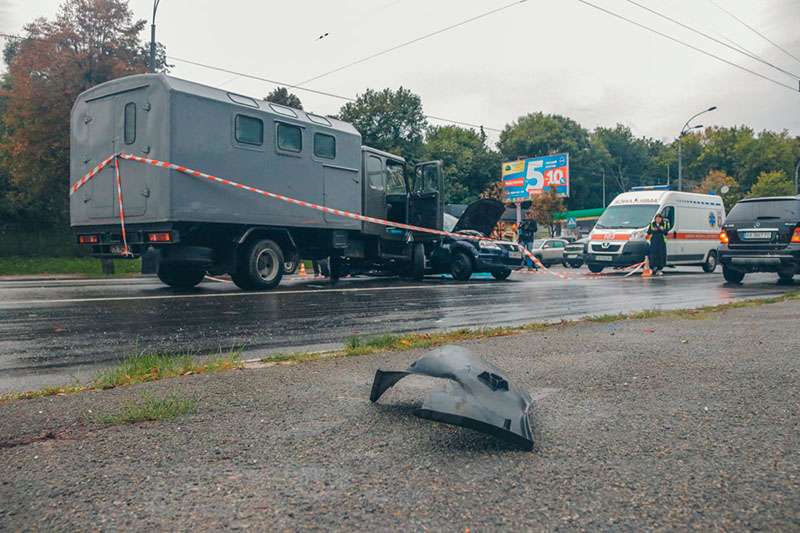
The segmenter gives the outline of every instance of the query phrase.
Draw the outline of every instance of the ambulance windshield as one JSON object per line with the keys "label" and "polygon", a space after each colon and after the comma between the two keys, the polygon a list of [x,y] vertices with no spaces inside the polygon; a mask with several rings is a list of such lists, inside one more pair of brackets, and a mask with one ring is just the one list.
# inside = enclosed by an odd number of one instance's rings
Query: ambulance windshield
{"label": "ambulance windshield", "polygon": [[638,205],[620,205],[608,207],[601,217],[598,220],[595,227],[601,229],[636,229],[645,227],[651,222],[657,211],[659,206],[656,204],[640,204]]}

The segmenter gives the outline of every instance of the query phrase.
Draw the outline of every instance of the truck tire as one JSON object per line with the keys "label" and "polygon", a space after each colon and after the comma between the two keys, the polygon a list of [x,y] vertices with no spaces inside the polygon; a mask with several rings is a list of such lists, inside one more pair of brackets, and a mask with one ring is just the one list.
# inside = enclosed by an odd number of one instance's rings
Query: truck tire
{"label": "truck tire", "polygon": [[[328,276],[331,280],[335,281],[348,275],[349,271],[348,265],[343,257],[335,256],[330,256],[327,262],[328,268]],[[324,275],[324,268],[323,273]]]}
{"label": "truck tire", "polygon": [[779,278],[779,282],[783,283],[790,284],[793,282],[794,275],[795,275],[793,271],[789,271],[781,272],[779,270],[778,274]]}
{"label": "truck tire", "polygon": [[283,274],[284,258],[280,247],[273,241],[268,239],[254,241],[246,247],[237,266],[237,271],[231,275],[232,279],[237,286],[244,290],[268,290],[276,287],[281,281]]}
{"label": "truck tire", "polygon": [[412,259],[403,275],[403,277],[413,280],[421,280],[424,278],[425,270],[425,252],[423,243],[419,242],[412,245]]}
{"label": "truck tire", "polygon": [[600,273],[604,270],[604,266],[596,263],[587,263],[587,266],[591,273]]}
{"label": "truck tire", "polygon": [[472,274],[473,270],[472,262],[469,256],[468,256],[463,252],[455,252],[451,258],[450,272],[453,278],[460,281],[465,281],[469,280]]}
{"label": "truck tire", "polygon": [[512,271],[509,269],[504,269],[500,270],[496,270],[492,272],[491,273],[493,277],[497,280],[501,280],[499,281],[505,280],[509,277]]}
{"label": "truck tire", "polygon": [[702,266],[703,271],[707,273],[712,273],[716,270],[718,263],[717,253],[714,251],[710,251],[705,261]]}
{"label": "truck tire", "polygon": [[723,276],[727,283],[740,284],[745,277],[745,273],[738,270],[733,269],[723,264]]}
{"label": "truck tire", "polygon": [[200,270],[196,268],[178,264],[160,264],[157,275],[163,283],[173,288],[184,289],[192,288],[199,284],[204,278],[206,274],[204,270]]}

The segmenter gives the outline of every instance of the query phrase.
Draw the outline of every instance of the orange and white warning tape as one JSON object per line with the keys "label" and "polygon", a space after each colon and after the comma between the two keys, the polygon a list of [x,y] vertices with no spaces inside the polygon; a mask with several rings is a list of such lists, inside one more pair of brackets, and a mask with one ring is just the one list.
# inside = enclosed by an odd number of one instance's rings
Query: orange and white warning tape
{"label": "orange and white warning tape", "polygon": [[[188,167],[154,159],[146,158],[125,153],[117,153],[108,157],[90,171],[75,182],[70,188],[70,197],[103,171],[110,163],[114,163],[123,247],[123,255],[130,255],[126,236],[121,179],[119,168],[119,159],[136,162],[170,170],[174,170],[193,177],[206,179],[210,181],[258,194],[264,197],[273,199],[339,216],[390,227],[416,232],[432,234],[461,239],[483,241],[495,241],[492,238],[455,233],[424,227],[390,221],[324,206],[282,195],[195,170]],[[540,270],[563,280],[579,279],[574,277],[549,269],[529,250],[521,244],[515,243],[519,250],[533,262]]]}

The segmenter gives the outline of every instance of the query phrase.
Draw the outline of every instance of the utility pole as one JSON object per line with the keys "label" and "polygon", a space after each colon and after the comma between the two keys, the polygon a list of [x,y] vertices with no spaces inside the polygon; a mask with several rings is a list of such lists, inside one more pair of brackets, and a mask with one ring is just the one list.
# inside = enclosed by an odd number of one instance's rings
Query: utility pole
{"label": "utility pole", "polygon": [[602,172],[602,180],[603,200],[603,208],[607,207],[606,206],[606,177],[605,170],[603,167]]}
{"label": "utility pole", "polygon": [[154,0],[152,20],[151,23],[151,31],[150,54],[150,60],[149,69],[151,73],[155,73],[156,69],[155,59],[156,55],[156,27],[155,22],[157,11],[160,1],[161,0]]}
{"label": "utility pole", "polygon": [[798,160],[795,170],[795,194],[798,195],[800,194],[800,190],[798,187],[798,177],[800,173],[800,160]]}
{"label": "utility pole", "polygon": [[687,120],[678,137],[678,190],[682,191],[682,139],[689,131],[702,128],[704,125],[698,125],[689,127],[690,122],[702,114],[716,110],[718,106],[713,106],[694,115]]}

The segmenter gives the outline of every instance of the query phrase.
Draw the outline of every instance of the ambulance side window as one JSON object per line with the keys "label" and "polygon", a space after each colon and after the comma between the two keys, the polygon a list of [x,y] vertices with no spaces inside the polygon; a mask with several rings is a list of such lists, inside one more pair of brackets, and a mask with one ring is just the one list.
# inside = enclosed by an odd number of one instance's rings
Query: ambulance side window
{"label": "ambulance side window", "polygon": [[675,210],[674,206],[666,206],[661,212],[663,217],[668,220],[670,224],[670,228],[675,228]]}

